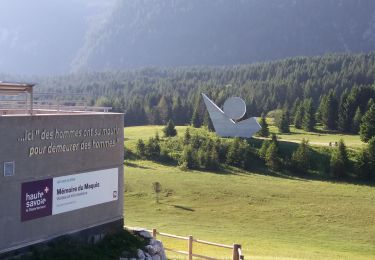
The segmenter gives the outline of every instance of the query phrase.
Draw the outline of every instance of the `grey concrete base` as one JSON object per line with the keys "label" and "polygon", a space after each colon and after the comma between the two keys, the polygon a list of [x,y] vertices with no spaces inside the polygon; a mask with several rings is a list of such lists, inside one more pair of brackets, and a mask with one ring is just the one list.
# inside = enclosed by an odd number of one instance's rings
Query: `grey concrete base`
{"label": "grey concrete base", "polygon": [[98,242],[103,239],[106,234],[112,234],[119,231],[123,229],[124,225],[124,221],[122,217],[121,219],[116,220],[91,227],[81,230],[77,230],[64,234],[41,241],[35,241],[29,244],[11,248],[7,249],[6,251],[0,252],[0,259],[6,259],[18,256],[27,253],[32,247],[45,244],[51,242],[64,236],[69,236],[84,242],[90,243],[94,243]]}

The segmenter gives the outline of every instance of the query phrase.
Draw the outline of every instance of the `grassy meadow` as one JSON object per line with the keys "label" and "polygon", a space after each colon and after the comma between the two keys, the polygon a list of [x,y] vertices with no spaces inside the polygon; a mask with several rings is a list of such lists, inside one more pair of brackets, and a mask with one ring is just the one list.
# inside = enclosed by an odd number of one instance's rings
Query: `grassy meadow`
{"label": "grassy meadow", "polygon": [[[177,166],[165,165],[149,161],[138,160],[125,162],[125,225],[159,229],[159,231],[183,236],[192,235],[199,239],[228,244],[241,243],[246,259],[373,259],[375,255],[375,189],[370,186],[327,182],[287,177],[277,177],[230,168],[220,173],[197,171],[181,171]],[[125,127],[125,144],[128,149],[134,149],[137,138],[146,139],[154,135],[157,130],[162,137],[162,126]],[[208,246],[197,247],[194,252],[228,260],[231,255],[230,250],[221,250]],[[161,238],[166,247],[186,250],[186,242]],[[160,182],[163,188],[159,205],[155,201],[155,196],[151,184],[156,181]],[[305,138],[309,133],[290,134],[291,141]],[[356,147],[360,142],[358,136],[352,136],[349,146]],[[177,127],[179,135],[183,134],[185,127]],[[173,258],[184,259],[184,256],[168,255]],[[328,139],[337,137],[331,134]],[[282,140],[287,138],[282,135]]]}

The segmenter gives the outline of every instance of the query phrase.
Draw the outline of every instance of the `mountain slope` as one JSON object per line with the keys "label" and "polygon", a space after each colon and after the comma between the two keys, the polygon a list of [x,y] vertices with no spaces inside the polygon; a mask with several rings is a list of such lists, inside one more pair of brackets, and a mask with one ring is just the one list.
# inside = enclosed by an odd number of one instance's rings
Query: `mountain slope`
{"label": "mountain slope", "polygon": [[87,33],[85,42],[71,64],[72,71],[129,68],[152,66],[220,65],[229,64],[249,63],[258,61],[271,60],[292,56],[305,55],[309,56],[333,52],[367,52],[375,49],[375,1],[367,0],[285,0],[281,1],[275,0],[262,1],[258,0],[237,0],[231,1],[215,0],[118,0],[112,13],[104,23],[99,24]]}

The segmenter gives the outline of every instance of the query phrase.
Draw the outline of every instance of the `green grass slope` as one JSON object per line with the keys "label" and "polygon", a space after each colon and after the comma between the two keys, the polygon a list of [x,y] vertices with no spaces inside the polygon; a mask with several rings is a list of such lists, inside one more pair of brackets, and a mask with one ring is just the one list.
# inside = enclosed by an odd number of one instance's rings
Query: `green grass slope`
{"label": "green grass slope", "polygon": [[[125,166],[125,225],[156,228],[163,232],[186,236],[191,235],[200,239],[229,244],[236,243],[242,244],[246,258],[263,259],[285,258],[310,259],[372,259],[375,255],[375,191],[374,187],[290,178],[273,177],[232,169],[223,174],[194,171],[185,172],[176,167],[139,160]],[[125,128],[126,146],[133,147],[137,138],[146,138],[154,135],[157,128],[161,136],[161,127],[145,127]],[[229,259],[231,254],[230,250],[219,250],[208,246],[197,248],[197,252],[223,259]],[[163,189],[160,204],[155,203],[155,197],[152,191],[152,183],[156,181],[161,182]],[[163,239],[167,247],[186,250],[186,243],[177,241]],[[180,135],[184,128],[178,128]]]}

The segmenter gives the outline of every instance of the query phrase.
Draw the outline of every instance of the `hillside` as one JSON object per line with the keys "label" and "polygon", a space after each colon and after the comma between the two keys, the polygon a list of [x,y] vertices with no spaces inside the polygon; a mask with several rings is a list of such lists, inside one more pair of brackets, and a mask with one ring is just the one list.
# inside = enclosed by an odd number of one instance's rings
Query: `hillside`
{"label": "hillside", "polygon": [[[200,93],[205,93],[219,105],[222,105],[227,97],[236,95],[242,97],[247,103],[248,116],[259,116],[263,113],[278,108],[286,107],[291,111],[297,100],[301,101],[311,98],[317,110],[323,96],[328,94],[331,90],[335,92],[336,98],[340,100],[345,91],[350,92],[355,88],[359,87],[361,91],[353,90],[353,100],[357,99],[356,95],[366,88],[373,86],[375,79],[375,52],[358,55],[346,54],[341,54],[310,57],[299,57],[250,65],[193,67],[164,69],[153,68],[133,70],[110,71],[98,73],[79,73],[58,77],[48,77],[27,79],[39,83],[36,89],[41,92],[49,92],[82,93],[94,104],[113,107],[114,111],[125,112],[125,125],[165,124],[168,119],[172,118],[177,125],[189,124],[195,111],[199,116],[199,125],[208,120],[205,116],[205,108],[200,99]],[[375,98],[375,92],[373,87],[373,91],[366,91],[360,95],[362,100],[357,100],[350,114],[350,120],[359,104],[364,114],[364,107],[370,98]]]}
{"label": "hillside", "polygon": [[151,0],[68,0],[61,2],[41,0],[36,3],[31,3],[20,0],[5,0],[0,2],[0,9],[4,11],[0,19],[0,73],[8,73],[26,75],[48,75],[65,74],[69,72],[118,70],[151,67],[197,66],[246,64],[300,56],[312,56],[333,53],[365,53],[375,50],[375,2],[371,0],[282,0],[236,0],[232,1],[218,0]]}
{"label": "hillside", "polygon": [[[306,259],[371,259],[375,253],[373,245],[375,236],[374,207],[373,203],[374,190],[371,186],[319,181],[284,175],[268,175],[263,172],[251,172],[231,167],[219,172],[210,172],[198,170],[183,171],[175,166],[142,160],[132,160],[126,159],[125,166],[125,221],[127,226],[141,226],[183,236],[192,235],[197,238],[227,244],[242,243],[245,257],[253,259],[291,258]],[[138,138],[146,139],[154,135],[159,127],[125,127],[125,146],[129,149],[133,149]],[[197,248],[199,252],[219,258],[223,258],[231,252],[208,247]],[[155,202],[155,195],[152,189],[152,182],[161,182],[163,189],[159,205]],[[173,240],[163,240],[166,247],[186,250],[186,243]],[[185,127],[178,127],[178,136],[183,136]]]}
{"label": "hillside", "polygon": [[113,10],[104,23],[99,23],[87,32],[85,41],[72,62],[72,71],[85,71],[148,67],[149,66],[164,67],[202,65],[221,65],[244,64],[296,56],[310,56],[336,52],[366,52],[374,50],[375,36],[375,2],[370,0],[319,0],[311,1],[279,0],[261,1],[257,0],[233,1],[194,0],[190,1],[138,0],[118,0]]}

